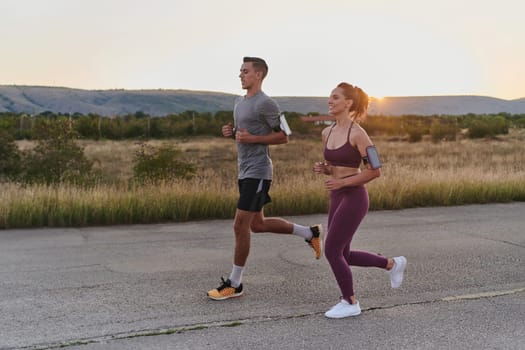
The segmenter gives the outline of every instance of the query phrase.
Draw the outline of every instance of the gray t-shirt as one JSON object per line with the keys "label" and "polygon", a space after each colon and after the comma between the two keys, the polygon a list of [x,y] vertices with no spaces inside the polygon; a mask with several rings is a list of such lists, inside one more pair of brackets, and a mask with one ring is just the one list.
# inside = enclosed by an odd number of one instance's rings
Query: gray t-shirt
{"label": "gray t-shirt", "polygon": [[[251,97],[240,96],[235,100],[234,113],[234,123],[236,129],[245,128],[250,133],[254,135],[266,135],[271,133],[275,127],[280,125],[279,117],[280,115],[279,105],[262,91]],[[269,146],[265,144],[243,144],[237,143],[238,157],[238,179],[251,178],[271,180],[273,167],[269,152]]]}

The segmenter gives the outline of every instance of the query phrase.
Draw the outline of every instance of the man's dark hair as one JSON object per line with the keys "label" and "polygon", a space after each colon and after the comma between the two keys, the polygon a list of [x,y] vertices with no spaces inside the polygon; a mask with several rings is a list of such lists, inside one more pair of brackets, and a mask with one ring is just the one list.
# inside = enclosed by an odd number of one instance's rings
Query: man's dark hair
{"label": "man's dark hair", "polygon": [[263,73],[263,79],[265,78],[268,72],[268,67],[264,59],[257,57],[244,57],[243,60],[244,63],[251,62],[253,66],[256,71],[262,71]]}

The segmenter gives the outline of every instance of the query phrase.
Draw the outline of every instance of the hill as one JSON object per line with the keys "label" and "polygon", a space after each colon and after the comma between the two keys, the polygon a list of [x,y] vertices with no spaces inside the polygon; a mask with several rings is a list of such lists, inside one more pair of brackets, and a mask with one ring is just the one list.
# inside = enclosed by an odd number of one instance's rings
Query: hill
{"label": "hill", "polygon": [[[236,95],[218,92],[178,90],[87,90],[58,87],[26,86],[0,85],[0,112],[8,112],[36,114],[46,111],[65,113],[73,113],[78,112],[84,114],[93,113],[106,116],[123,115],[141,111],[154,116],[161,116],[191,110],[202,112],[215,112],[221,110],[232,110]],[[419,96],[414,97],[388,97],[381,99],[371,99],[370,114],[394,115],[414,114],[423,115],[443,114],[458,115],[470,113],[485,114],[504,112],[514,114],[525,114],[525,98],[514,100],[506,100],[482,96]],[[274,97],[284,111],[303,113],[315,112],[327,113],[327,97]]]}
{"label": "hill", "polygon": [[520,114],[525,113],[525,98],[514,100],[505,100],[496,98],[481,96],[422,96],[420,97],[388,97],[373,101],[370,108],[370,114],[395,115],[411,114],[420,115],[461,115],[470,113],[479,114],[496,114],[502,112],[514,114]]}

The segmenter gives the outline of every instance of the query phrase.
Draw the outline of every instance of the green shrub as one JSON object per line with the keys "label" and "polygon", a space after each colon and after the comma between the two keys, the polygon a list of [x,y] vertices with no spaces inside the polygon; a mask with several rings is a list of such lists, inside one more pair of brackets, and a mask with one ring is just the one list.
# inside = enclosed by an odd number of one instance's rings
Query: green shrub
{"label": "green shrub", "polygon": [[455,141],[457,133],[459,128],[455,119],[443,118],[433,118],[429,131],[433,142],[446,141]]}
{"label": "green shrub", "polygon": [[509,130],[509,121],[500,115],[495,117],[485,117],[476,119],[471,122],[468,128],[468,134],[470,138],[475,138],[492,137],[496,135],[503,134],[508,134]]}
{"label": "green shrub", "polygon": [[20,172],[21,158],[19,150],[12,137],[5,130],[0,130],[0,180],[12,180],[16,178]]}
{"label": "green shrub", "polygon": [[51,122],[42,118],[35,126],[35,130],[33,134],[39,137],[37,144],[33,150],[23,152],[22,163],[22,170],[18,179],[23,183],[30,184],[45,184],[47,185],[65,183],[78,184],[84,185],[95,181],[94,173],[92,171],[92,162],[85,157],[83,148],[77,145],[74,140],[76,135],[71,126],[70,121],[62,119]]}
{"label": "green shrub", "polygon": [[148,183],[170,182],[178,178],[188,179],[192,178],[196,172],[196,168],[193,164],[179,160],[180,152],[173,144],[164,144],[158,148],[141,141],[139,149],[135,154],[133,170],[133,180],[143,184]]}
{"label": "green shrub", "polygon": [[429,121],[427,117],[427,119],[423,119],[419,117],[410,115],[408,116],[402,116],[402,128],[408,136],[408,142],[418,142],[422,141],[423,135],[429,133]]}
{"label": "green shrub", "polygon": [[525,128],[525,117],[519,117],[521,118],[516,118],[513,123],[516,128]]}
{"label": "green shrub", "polygon": [[420,127],[412,125],[408,125],[404,127],[408,135],[408,141],[413,143],[414,142],[418,142],[422,141],[423,133],[423,132]]}

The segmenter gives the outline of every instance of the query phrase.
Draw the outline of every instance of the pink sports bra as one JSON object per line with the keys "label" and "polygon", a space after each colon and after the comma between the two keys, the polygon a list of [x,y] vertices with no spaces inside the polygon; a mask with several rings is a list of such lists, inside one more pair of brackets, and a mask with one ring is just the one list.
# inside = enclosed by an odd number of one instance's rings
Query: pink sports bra
{"label": "pink sports bra", "polygon": [[[346,143],[339,147],[335,149],[330,149],[325,146],[324,153],[324,157],[331,165],[338,166],[357,168],[360,166],[362,158],[360,153],[355,147],[350,144],[349,138],[351,130],[353,123],[350,126],[347,137]],[[328,144],[328,139],[330,136],[335,123],[330,130],[326,140]]]}

